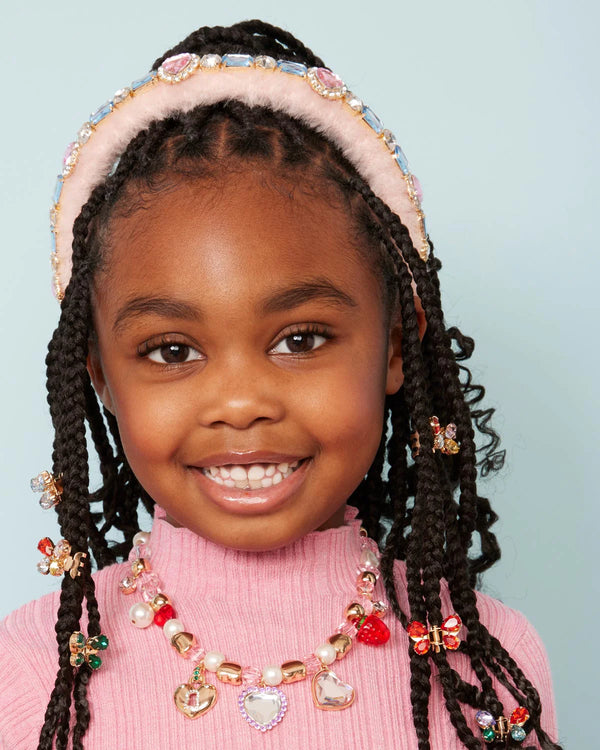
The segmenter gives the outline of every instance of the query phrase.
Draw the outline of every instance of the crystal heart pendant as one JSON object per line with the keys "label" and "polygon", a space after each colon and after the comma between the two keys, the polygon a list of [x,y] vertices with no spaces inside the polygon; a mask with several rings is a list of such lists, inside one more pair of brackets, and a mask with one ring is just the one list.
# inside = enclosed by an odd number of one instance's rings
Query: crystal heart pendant
{"label": "crystal heart pendant", "polygon": [[354,688],[340,680],[334,672],[325,668],[315,674],[312,680],[312,694],[314,703],[317,708],[324,710],[342,710],[350,706],[354,702],[355,696]]}
{"label": "crystal heart pendant", "polygon": [[281,690],[272,686],[250,686],[241,693],[238,699],[238,707],[244,719],[252,726],[262,732],[272,729],[281,721],[287,710],[287,697]]}
{"label": "crystal heart pendant", "polygon": [[192,674],[190,681],[177,687],[174,694],[174,699],[177,709],[188,718],[195,719],[204,714],[212,708],[216,702],[217,698],[217,691],[214,685],[203,682],[203,669],[197,667]]}

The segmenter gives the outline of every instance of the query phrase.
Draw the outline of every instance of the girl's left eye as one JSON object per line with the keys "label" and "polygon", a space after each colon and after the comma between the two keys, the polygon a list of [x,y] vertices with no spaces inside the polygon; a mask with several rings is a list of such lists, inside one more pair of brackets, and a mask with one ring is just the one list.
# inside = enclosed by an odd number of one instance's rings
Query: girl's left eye
{"label": "girl's left eye", "polygon": [[303,354],[310,353],[324,344],[330,337],[325,331],[304,330],[291,333],[284,337],[271,351],[280,354]]}
{"label": "girl's left eye", "polygon": [[146,355],[151,361],[161,364],[180,364],[199,359],[201,356],[197,350],[188,345],[179,343],[170,343],[162,345],[151,350]]}

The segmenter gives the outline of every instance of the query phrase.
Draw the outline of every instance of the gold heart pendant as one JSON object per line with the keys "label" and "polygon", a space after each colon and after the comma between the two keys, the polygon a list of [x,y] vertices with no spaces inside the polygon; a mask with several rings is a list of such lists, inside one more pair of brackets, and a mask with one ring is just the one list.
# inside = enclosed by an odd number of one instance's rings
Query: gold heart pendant
{"label": "gold heart pendant", "polygon": [[188,718],[193,719],[197,718],[205,713],[213,707],[217,699],[217,690],[212,684],[194,682],[196,683],[186,683],[179,686],[174,693],[174,699],[177,709]]}

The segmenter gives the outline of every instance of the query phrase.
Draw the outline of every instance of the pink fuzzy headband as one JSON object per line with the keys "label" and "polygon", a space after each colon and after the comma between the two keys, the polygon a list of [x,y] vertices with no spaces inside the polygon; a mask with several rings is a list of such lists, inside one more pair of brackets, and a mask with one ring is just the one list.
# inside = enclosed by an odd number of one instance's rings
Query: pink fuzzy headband
{"label": "pink fuzzy headband", "polygon": [[423,260],[427,260],[429,250],[424,215],[421,208],[422,195],[418,179],[410,173],[405,155],[392,134],[369,107],[348,90],[341,79],[327,68],[309,68],[299,63],[259,56],[236,54],[198,56],[183,52],[165,60],[157,72],[152,72],[119,91],[91,115],[65,153],[62,174],[58,175],[51,212],[53,284],[55,296],[61,301],[71,275],[72,260],[73,223],[94,188],[104,180],[132,138],[152,121],[164,118],[170,114],[229,99],[239,100],[250,106],[266,106],[274,110],[281,110],[304,121],[336,144],[374,191],[402,220],[408,229],[413,243]]}

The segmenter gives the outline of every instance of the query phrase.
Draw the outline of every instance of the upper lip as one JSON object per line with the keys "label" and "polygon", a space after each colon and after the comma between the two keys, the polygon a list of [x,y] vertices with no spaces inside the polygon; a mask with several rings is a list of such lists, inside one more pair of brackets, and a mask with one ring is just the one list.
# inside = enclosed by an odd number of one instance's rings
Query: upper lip
{"label": "upper lip", "polygon": [[270,451],[232,451],[230,452],[216,453],[206,457],[193,465],[199,468],[232,464],[233,465],[244,465],[258,463],[271,463],[275,464],[286,463],[291,463],[304,457],[297,455],[286,454]]}

